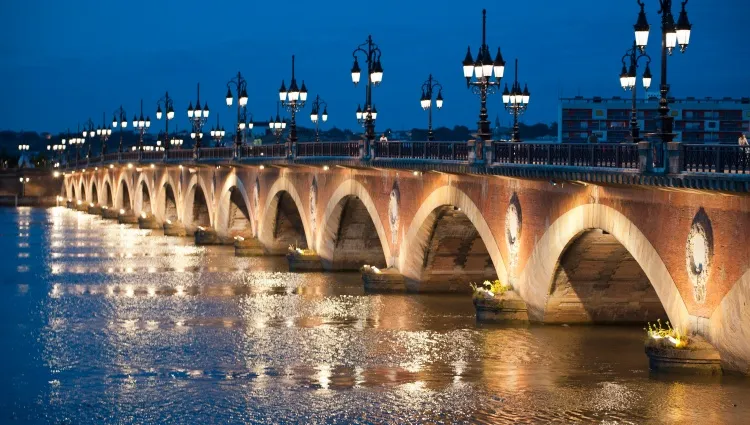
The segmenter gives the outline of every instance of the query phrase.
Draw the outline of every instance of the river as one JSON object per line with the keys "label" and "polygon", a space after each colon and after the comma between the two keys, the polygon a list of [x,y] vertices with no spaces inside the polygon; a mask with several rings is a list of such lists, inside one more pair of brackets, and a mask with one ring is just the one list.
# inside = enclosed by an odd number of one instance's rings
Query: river
{"label": "river", "polygon": [[195,247],[190,238],[169,238],[61,208],[41,209],[0,209],[0,338],[3,347],[0,365],[0,424],[100,424],[433,423],[745,423],[750,417],[750,379],[735,376],[697,377],[652,374],[648,370],[641,327],[548,326],[510,327],[477,324],[469,295],[367,295],[358,273],[312,274],[289,273],[285,258],[235,258],[232,247]]}

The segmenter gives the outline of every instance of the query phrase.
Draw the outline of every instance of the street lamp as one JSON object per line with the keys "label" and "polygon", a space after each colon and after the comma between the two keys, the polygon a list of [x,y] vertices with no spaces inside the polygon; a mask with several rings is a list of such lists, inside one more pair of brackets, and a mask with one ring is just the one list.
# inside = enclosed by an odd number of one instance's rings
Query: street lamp
{"label": "street lamp", "polygon": [[[244,129],[247,125],[246,122],[246,107],[248,100],[247,89],[246,91],[247,81],[242,76],[239,71],[236,76],[227,82],[227,88],[226,103],[228,107],[232,106],[234,98],[232,93],[231,86],[234,86],[238,95],[237,110],[237,124],[235,138],[235,146],[238,154],[240,148],[244,142]],[[252,130],[252,122],[250,127]]]}
{"label": "street lamp", "polygon": [[428,110],[428,141],[433,141],[434,138],[432,126],[432,104],[433,90],[437,88],[438,92],[435,102],[438,109],[441,109],[443,105],[442,86],[437,80],[433,79],[432,74],[430,74],[427,80],[422,84],[422,93],[420,103],[423,110]]}
{"label": "street lamp", "polygon": [[102,126],[96,129],[96,134],[99,136],[101,144],[101,153],[102,159],[106,152],[106,143],[110,136],[112,132],[111,128],[106,127],[106,120],[105,113],[103,113],[103,117]]}
{"label": "street lamp", "polygon": [[[319,142],[319,121],[321,118],[323,122],[326,122],[328,118],[327,107],[327,103],[317,95],[312,104],[312,111],[310,117],[312,122],[315,123],[315,142]],[[321,114],[320,112],[321,108],[323,109]]]}
{"label": "street lamp", "polygon": [[[620,84],[623,89],[632,91],[631,133],[632,142],[636,143],[640,141],[639,130],[637,118],[636,91],[637,93],[636,80],[637,76],[636,71],[638,67],[638,62],[642,57],[647,59],[646,67],[642,79],[644,89],[648,90],[651,85],[652,77],[650,69],[650,64],[651,60],[650,56],[645,53],[645,49],[639,49],[635,40],[632,48],[627,50],[621,59],[622,63],[622,70],[620,76]],[[626,59],[629,59],[630,63],[626,67]]]}
{"label": "street lamp", "polygon": [[156,116],[157,120],[162,120],[163,112],[161,108],[163,105],[166,112],[165,129],[164,144],[164,148],[168,150],[170,146],[169,131],[169,121],[173,119],[175,115],[173,104],[173,99],[169,97],[168,90],[163,97],[157,101],[157,107]]}
{"label": "street lamp", "polygon": [[[75,146],[75,163],[76,167],[80,158],[80,148],[83,143],[85,143],[85,139],[77,135],[81,134],[80,129],[80,124],[77,126],[76,137],[68,138],[68,144]],[[67,134],[70,134],[69,130]]]}
{"label": "street lamp", "polygon": [[53,164],[53,168],[59,167],[63,157],[63,154],[66,149],[67,136],[61,136],[61,141],[59,144],[47,145],[47,151],[51,150],[55,160]]}
{"label": "street lamp", "polygon": [[123,153],[123,130],[127,127],[128,123],[127,119],[127,115],[125,111],[121,105],[119,108],[115,110],[113,114],[112,125],[113,128],[117,128],[118,124],[120,127],[120,139],[119,144],[118,153]]}
{"label": "street lamp", "polygon": [[526,83],[522,91],[518,79],[518,58],[515,61],[515,73],[514,82],[511,90],[509,91],[506,83],[502,96],[502,100],[506,110],[514,117],[514,121],[512,138],[512,142],[521,142],[519,125],[518,120],[519,115],[522,115],[527,109],[530,98],[530,94]]}
{"label": "street lamp", "polygon": [[[505,64],[499,47],[494,62],[492,60],[489,48],[486,42],[486,9],[483,9],[482,36],[482,44],[476,57],[476,60],[472,59],[470,47],[468,49],[463,64],[463,71],[467,84],[467,88],[471,88],[474,93],[480,96],[480,110],[478,126],[478,136],[483,141],[489,141],[491,137],[490,123],[488,119],[487,105],[487,95],[496,93],[504,73],[504,68]],[[495,80],[492,80],[493,72]]]}
{"label": "street lamp", "polygon": [[209,115],[209,109],[206,102],[203,109],[201,109],[200,102],[200,85],[198,82],[197,89],[197,100],[195,109],[194,109],[191,101],[187,111],[187,113],[189,120],[192,126],[192,130],[190,134],[190,137],[195,140],[194,147],[194,156],[197,156],[203,136],[202,129]]}
{"label": "street lamp", "polygon": [[277,112],[275,121],[272,116],[269,120],[269,129],[272,133],[276,140],[277,145],[279,143],[282,135],[286,126],[285,120],[281,119],[279,113],[279,102],[277,102]]}
{"label": "street lamp", "polygon": [[25,197],[25,184],[29,182],[29,178],[27,177],[19,177],[19,181],[21,184],[22,188],[22,192],[21,196],[24,197]]}
{"label": "street lamp", "polygon": [[240,145],[245,145],[245,129],[249,130],[252,139],[252,130],[254,127],[252,113],[248,119],[248,114],[246,108],[243,108],[241,114],[240,119],[238,125],[238,134],[240,134]]}
{"label": "street lamp", "polygon": [[[96,132],[93,121],[90,117],[84,124],[84,129],[82,133],[84,139],[88,137],[92,139],[96,134]],[[88,160],[91,156],[91,148],[92,144],[91,141],[88,145],[86,157]]]}
{"label": "street lamp", "polygon": [[[662,38],[661,63],[661,74],[659,112],[661,123],[661,127],[659,131],[659,136],[665,148],[674,139],[673,128],[673,119],[670,115],[668,95],[670,87],[667,80],[667,59],[672,53],[678,43],[683,54],[689,45],[692,26],[689,21],[685,7],[689,0],[681,1],[681,10],[676,26],[672,12],[672,0],[659,0],[660,7]],[[636,45],[643,53],[648,43],[648,36],[650,27],[646,18],[643,1],[636,0],[640,7],[638,19],[634,27]],[[664,159],[668,160],[665,154]]]}
{"label": "street lamp", "polygon": [[365,127],[365,138],[364,155],[366,159],[370,157],[369,149],[371,144],[375,138],[375,121],[377,117],[377,111],[372,102],[372,86],[378,86],[382,82],[383,72],[381,61],[381,57],[382,53],[380,49],[373,41],[371,35],[369,35],[367,41],[358,46],[352,53],[354,59],[354,63],[351,72],[352,80],[355,86],[359,83],[361,72],[357,56],[358,52],[364,55],[367,68],[367,78],[365,105],[363,110],[359,105],[356,112],[357,121]]}
{"label": "street lamp", "polygon": [[143,110],[143,101],[141,98],[140,105],[140,117],[138,118],[134,115],[132,123],[134,128],[139,132],[139,139],[138,146],[136,150],[143,151],[143,143],[144,133],[147,132],[151,124],[149,116],[144,119]]}
{"label": "street lamp", "polygon": [[217,123],[215,128],[212,127],[211,131],[210,132],[210,136],[214,139],[215,143],[215,146],[218,147],[222,146],[221,142],[224,136],[225,136],[225,132],[224,128],[219,125],[219,114],[217,114]]}
{"label": "street lamp", "polygon": [[279,98],[281,102],[281,106],[288,110],[291,115],[289,138],[289,141],[293,147],[297,142],[296,113],[304,108],[307,98],[308,93],[303,79],[301,87],[298,87],[295,76],[295,56],[292,54],[292,76],[288,92],[282,79],[282,86],[279,90]]}

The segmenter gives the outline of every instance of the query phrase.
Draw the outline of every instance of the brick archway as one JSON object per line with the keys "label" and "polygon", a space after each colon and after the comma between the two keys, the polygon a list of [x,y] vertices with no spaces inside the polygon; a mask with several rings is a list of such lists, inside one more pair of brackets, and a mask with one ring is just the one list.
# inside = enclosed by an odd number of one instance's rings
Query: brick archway
{"label": "brick archway", "polygon": [[519,278],[516,287],[523,299],[527,302],[530,319],[542,322],[550,290],[561,256],[569,245],[584,232],[593,229],[600,229],[609,233],[630,253],[646,275],[653,286],[671,323],[684,331],[690,330],[690,317],[683,299],[665,265],[652,245],[641,231],[625,216],[611,207],[600,204],[585,204],[572,209],[557,219],[537,242]]}
{"label": "brick archway", "polygon": [[147,173],[141,172],[136,182],[135,201],[134,209],[137,215],[143,212],[150,214],[154,214],[154,198],[153,194],[154,192],[153,188],[149,183],[149,179]]}
{"label": "brick archway", "polygon": [[115,205],[115,207],[120,209],[129,210],[132,208],[132,194],[133,194],[131,185],[128,181],[128,176],[126,173],[122,173],[118,181]]}
{"label": "brick archway", "polygon": [[[316,249],[327,268],[331,268],[336,261],[335,254],[337,250],[337,242],[342,242],[341,227],[354,214],[366,212],[376,233],[380,247],[368,247],[360,246],[362,254],[353,260],[357,261],[360,256],[361,260],[373,265],[383,266],[379,262],[384,261],[389,268],[394,264],[387,235],[374,201],[365,187],[355,180],[349,179],[340,184],[331,196],[328,202],[323,216],[322,227],[315,243]],[[363,240],[366,245],[372,245],[372,241]],[[364,231],[361,236],[366,237],[371,235]],[[347,206],[349,210],[349,217],[345,217]],[[382,260],[378,258],[381,254],[384,258]],[[355,209],[362,210],[364,206],[364,211],[354,211]],[[356,268],[360,267],[364,264],[358,264]],[[366,217],[362,219],[366,221]]]}
{"label": "brick archway", "polygon": [[[246,188],[241,180],[234,174],[230,174],[223,186],[217,207],[216,218],[216,229],[219,233],[233,236],[240,235],[246,237],[257,234],[257,230],[255,227],[255,220]],[[246,225],[243,221],[247,221]]]}
{"label": "brick archway", "polygon": [[[179,190],[169,170],[165,170],[162,174],[153,190],[155,194],[152,200],[152,209],[154,214],[160,220],[165,222],[168,220],[176,221],[182,218],[182,212],[180,206],[182,202]],[[171,197],[169,196],[171,190]]]}
{"label": "brick archway", "polygon": [[286,251],[286,246],[281,246],[275,240],[276,222],[280,204],[284,201],[284,197],[288,197],[299,215],[306,245],[312,241],[308,216],[304,208],[304,204],[292,182],[285,177],[280,176],[271,187],[266,198],[265,204],[258,231],[259,240],[264,246],[268,247],[274,252]]}
{"label": "brick archway", "polygon": [[205,207],[208,219],[202,218],[204,227],[212,227],[214,224],[214,214],[212,206],[209,200],[210,193],[204,183],[202,178],[196,173],[191,178],[188,184],[187,189],[183,198],[183,224],[194,231],[193,227],[198,226],[194,223],[196,218],[196,190],[200,188],[199,198],[202,193],[204,205],[198,205],[198,209],[201,210]]}
{"label": "brick archway", "polygon": [[[485,247],[497,275],[502,281],[507,282],[508,276],[506,266],[499,249],[498,244],[480,210],[467,194],[453,186],[442,186],[434,191],[424,200],[412,219],[407,232],[403,240],[398,261],[398,270],[409,280],[420,280],[425,261],[426,249],[432,237],[432,231],[425,231],[424,225],[430,220],[435,220],[435,212],[445,207],[454,207],[461,210],[474,228]],[[466,291],[469,287],[466,281]]]}

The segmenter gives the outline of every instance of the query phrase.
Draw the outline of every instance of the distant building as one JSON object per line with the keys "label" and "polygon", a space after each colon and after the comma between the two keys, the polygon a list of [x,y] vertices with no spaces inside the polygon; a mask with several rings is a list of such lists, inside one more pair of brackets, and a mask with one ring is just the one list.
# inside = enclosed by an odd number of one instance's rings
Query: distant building
{"label": "distant building", "polygon": [[[731,98],[715,99],[709,98],[699,99],[688,97],[684,99],[671,99],[670,104],[670,112],[674,119],[675,141],[694,144],[713,143],[723,143],[736,144],[740,135],[748,130],[750,122],[750,98],[735,99]],[[596,135],[600,143],[606,142],[615,143],[630,139],[630,121],[632,106],[632,99],[619,97],[607,98],[594,97],[589,98],[577,97],[560,99],[559,114],[558,140],[562,142],[586,142],[592,134]],[[637,116],[642,138],[649,139],[649,133],[657,133],[660,123],[658,110],[659,98],[651,95],[648,99],[637,99]]]}

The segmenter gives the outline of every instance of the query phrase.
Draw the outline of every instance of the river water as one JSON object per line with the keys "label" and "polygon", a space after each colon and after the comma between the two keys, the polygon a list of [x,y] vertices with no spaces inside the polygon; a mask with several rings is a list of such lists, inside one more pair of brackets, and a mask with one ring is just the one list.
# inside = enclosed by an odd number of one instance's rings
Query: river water
{"label": "river water", "polygon": [[189,238],[169,238],[61,208],[45,209],[0,209],[0,338],[3,347],[0,365],[0,423],[45,424],[372,423],[748,423],[750,416],[750,380],[741,377],[703,378],[649,374],[641,327],[488,326],[476,324],[469,296],[364,295],[359,274],[290,274],[284,258],[235,258],[231,247],[195,247]]}

